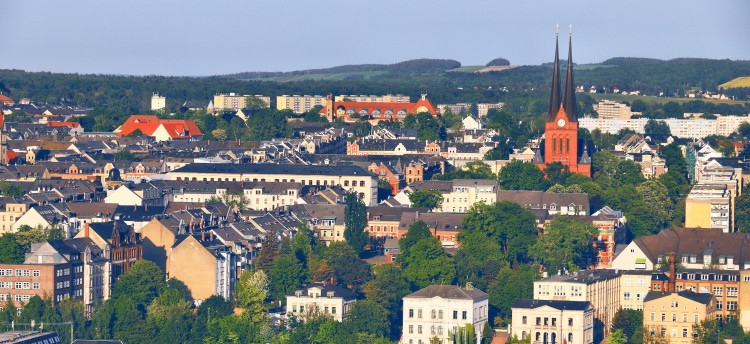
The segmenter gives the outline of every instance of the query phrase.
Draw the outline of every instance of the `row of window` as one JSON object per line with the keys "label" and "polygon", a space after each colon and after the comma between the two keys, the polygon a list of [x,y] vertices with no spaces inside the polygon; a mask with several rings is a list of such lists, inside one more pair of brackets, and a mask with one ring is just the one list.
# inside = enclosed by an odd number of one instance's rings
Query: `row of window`
{"label": "row of window", "polygon": [[[292,304],[292,313],[304,313],[305,311],[305,306],[303,305],[299,305],[299,312],[296,304]],[[329,312],[329,307],[325,306],[323,310],[326,314],[337,314],[337,307],[333,306],[334,307],[330,307],[330,313]]]}
{"label": "row of window", "polygon": [[[40,270],[19,269],[15,269],[15,276],[20,277],[30,277],[28,276],[39,277],[40,275]],[[13,269],[0,269],[0,276],[14,276],[13,271]]]}
{"label": "row of window", "polygon": [[40,289],[40,283],[38,282],[6,282],[0,281],[0,289]]}
{"label": "row of window", "polygon": [[[431,319],[443,319],[443,310],[434,310],[434,308],[431,312]],[[417,309],[417,319],[423,319],[423,309]],[[458,309],[452,312],[452,319],[458,319],[459,313]],[[413,309],[409,309],[408,314],[408,318],[414,318],[415,313]],[[466,321],[467,317],[467,311],[463,310],[465,311],[461,311],[461,319]]]}
{"label": "row of window", "polygon": [[[557,326],[557,318],[555,317],[550,317],[552,318],[546,317],[536,317],[535,325],[538,326]],[[567,326],[573,326],[574,321],[573,318],[568,318]],[[523,316],[522,319],[522,325],[526,325],[528,321],[527,316]]]}

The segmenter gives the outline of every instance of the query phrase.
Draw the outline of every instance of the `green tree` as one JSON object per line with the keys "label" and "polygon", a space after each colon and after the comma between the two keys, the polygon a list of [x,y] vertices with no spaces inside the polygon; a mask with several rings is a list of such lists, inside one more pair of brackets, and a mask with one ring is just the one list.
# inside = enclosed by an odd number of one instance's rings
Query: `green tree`
{"label": "green tree", "polygon": [[667,122],[649,119],[644,127],[645,135],[658,142],[665,142],[670,135],[671,137],[671,132],[669,126],[665,123]]}
{"label": "green tree", "polygon": [[[302,265],[294,255],[287,254],[277,256],[269,273],[268,284],[268,291],[274,300],[285,302],[285,295],[292,294],[295,290],[301,286],[304,279],[304,270]],[[261,278],[255,278],[256,283]]]}
{"label": "green tree", "polygon": [[708,320],[703,320],[698,324],[693,324],[693,332],[695,333],[694,337],[692,341],[693,344],[708,344],[723,343],[725,338],[725,337],[721,330],[721,324],[717,320],[713,319],[706,319]]}
{"label": "green tree", "polygon": [[267,273],[269,272],[273,265],[278,252],[279,243],[278,239],[274,233],[269,233],[263,240],[261,244],[261,248],[257,256],[253,261],[254,265],[256,269],[261,270]]}
{"label": "green tree", "polygon": [[423,238],[417,241],[411,249],[409,255],[402,257],[402,263],[404,267],[404,275],[408,281],[418,288],[423,288],[433,284],[451,284],[455,276],[455,268],[451,258],[449,257],[440,243],[436,238],[431,236],[428,238]]}
{"label": "green tree", "polygon": [[222,141],[226,141],[228,136],[226,130],[222,129],[216,129],[212,131],[211,132],[211,136],[217,140]]}
{"label": "green tree", "polygon": [[344,218],[345,229],[344,232],[344,237],[348,244],[352,246],[357,254],[361,254],[369,239],[368,234],[365,230],[367,223],[367,208],[362,199],[358,196],[356,192],[351,192],[347,194]]}
{"label": "green tree", "polygon": [[188,339],[193,320],[191,308],[191,302],[186,299],[186,291],[170,286],[165,288],[162,292],[147,308],[148,312],[147,319],[155,333],[152,341],[161,343],[172,342],[186,343]]}
{"label": "green tree", "polygon": [[374,301],[370,300],[360,300],[353,304],[345,322],[350,326],[352,331],[356,333],[361,332],[371,334],[382,337],[388,337],[390,333],[389,311],[381,305]]}
{"label": "green tree", "polygon": [[22,264],[25,259],[25,249],[18,241],[15,234],[11,233],[6,233],[0,237],[0,263],[5,264]]}
{"label": "green tree", "polygon": [[323,253],[322,258],[326,260],[334,276],[336,283],[344,286],[356,292],[360,291],[362,286],[370,279],[370,267],[368,263],[359,258],[359,257],[351,246],[343,242],[333,242],[327,247]]}
{"label": "green tree", "polygon": [[624,344],[628,342],[626,337],[621,329],[617,329],[617,330],[612,331],[607,338],[606,343],[607,344]]}
{"label": "green tree", "polygon": [[135,155],[129,150],[125,149],[123,150],[119,150],[117,153],[113,154],[113,157],[118,160],[123,161],[131,161],[135,160]]}
{"label": "green tree", "polygon": [[370,300],[382,306],[387,310],[391,324],[391,333],[394,334],[400,333],[399,329],[402,322],[402,306],[401,302],[402,298],[410,293],[410,286],[408,282],[402,275],[401,268],[391,262],[373,267],[373,272],[374,278],[365,284],[362,290],[367,300]]}
{"label": "green tree", "polygon": [[433,179],[445,180],[462,179],[495,179],[497,176],[492,171],[490,167],[486,164],[481,161],[473,161],[465,164],[463,168],[441,175],[436,175]]}
{"label": "green tree", "polygon": [[488,287],[487,291],[492,312],[490,316],[495,317],[495,325],[508,324],[512,313],[511,307],[514,302],[520,299],[529,299],[533,298],[533,282],[538,279],[538,273],[532,266],[526,265],[518,265],[515,270],[506,266],[499,271],[495,280]]}
{"label": "green tree", "polygon": [[[735,230],[746,233],[750,232],[750,194],[745,193],[735,198]],[[0,252],[3,252],[4,245],[0,245]]]}
{"label": "green tree", "polygon": [[[237,284],[237,305],[244,309],[243,315],[245,315],[257,323],[263,319],[265,309],[264,304],[269,292],[269,281],[265,273],[261,270],[252,270],[248,269],[241,274]],[[282,273],[284,271],[272,269],[271,273]],[[275,282],[279,282],[277,279]],[[294,267],[289,268],[293,269]]]}
{"label": "green tree", "polygon": [[259,109],[264,108],[269,106],[266,101],[262,99],[255,96],[249,96],[245,98],[245,104],[244,108],[247,109]]}
{"label": "green tree", "polygon": [[561,215],[545,226],[544,233],[531,248],[531,255],[535,260],[543,265],[547,271],[557,271],[561,270],[576,271],[580,269],[585,269],[595,261],[596,251],[592,244],[593,237],[597,235],[598,231],[593,225],[582,222],[578,219]]}
{"label": "green tree", "polygon": [[112,298],[123,298],[135,304],[146,305],[152,302],[166,286],[164,279],[164,272],[153,262],[146,260],[138,260],[128,271],[119,278],[112,288]]}
{"label": "green tree", "polygon": [[386,199],[390,197],[392,194],[393,189],[388,180],[388,179],[383,178],[379,178],[378,181],[378,201],[381,201]]}
{"label": "green tree", "polygon": [[673,215],[673,204],[669,197],[669,190],[657,180],[650,179],[636,187],[637,196],[641,200],[635,206],[631,208],[631,213],[635,214],[649,226],[649,228],[638,227],[632,228],[632,232],[637,236],[647,234],[653,234],[666,227]]}
{"label": "green tree", "polygon": [[424,191],[418,190],[409,194],[409,198],[412,207],[432,209],[436,209],[440,208],[443,202],[443,196],[439,191],[435,190],[428,190]]}
{"label": "green tree", "polygon": [[545,191],[549,186],[549,182],[545,179],[544,172],[531,162],[526,162],[518,160],[513,160],[502,168],[499,173],[499,183],[503,190],[532,190]]}
{"label": "green tree", "polygon": [[499,245],[500,251],[504,260],[513,263],[521,263],[526,262],[529,247],[534,244],[537,236],[537,231],[535,223],[535,216],[529,211],[516,203],[505,201],[492,204],[477,203],[471,208],[462,222],[466,230],[459,232],[459,241],[463,242],[467,238],[474,233],[478,233],[486,237]]}
{"label": "green tree", "polygon": [[616,312],[612,322],[612,332],[617,330],[622,331],[622,333],[629,343],[634,344],[641,343],[643,339],[642,334],[643,312],[638,310],[626,309],[621,308]]}
{"label": "green tree", "polygon": [[24,192],[20,185],[6,181],[0,181],[0,191],[4,197],[19,197],[23,196]]}
{"label": "green tree", "polygon": [[424,221],[418,220],[411,225],[406,233],[403,238],[399,239],[400,255],[403,260],[403,257],[409,256],[411,249],[420,239],[432,237],[432,234],[428,225]]}
{"label": "green tree", "polygon": [[550,184],[560,184],[562,185],[566,183],[566,181],[572,174],[569,170],[568,166],[564,165],[560,162],[555,162],[548,164],[544,170],[546,177]]}

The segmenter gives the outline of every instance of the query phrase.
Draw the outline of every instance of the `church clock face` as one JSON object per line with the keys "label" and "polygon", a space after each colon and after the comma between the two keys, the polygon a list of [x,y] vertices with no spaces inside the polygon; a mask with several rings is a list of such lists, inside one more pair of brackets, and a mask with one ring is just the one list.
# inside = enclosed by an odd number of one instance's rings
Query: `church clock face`
{"label": "church clock face", "polygon": [[565,126],[566,122],[564,119],[559,119],[557,123],[559,127],[561,127]]}

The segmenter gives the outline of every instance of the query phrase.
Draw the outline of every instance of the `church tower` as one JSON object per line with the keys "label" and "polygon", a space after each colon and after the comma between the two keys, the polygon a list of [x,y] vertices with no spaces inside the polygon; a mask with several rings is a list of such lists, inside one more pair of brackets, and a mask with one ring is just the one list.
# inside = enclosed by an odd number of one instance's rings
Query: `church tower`
{"label": "church tower", "polygon": [[571,172],[591,176],[590,159],[584,143],[582,155],[579,157],[578,124],[576,112],[575,85],[573,79],[572,46],[572,32],[571,34],[568,55],[564,97],[561,97],[559,74],[559,45],[557,37],[553,70],[552,87],[550,98],[549,109],[545,126],[544,155],[544,162],[538,167],[543,168],[547,165],[554,162],[560,162],[568,167]]}

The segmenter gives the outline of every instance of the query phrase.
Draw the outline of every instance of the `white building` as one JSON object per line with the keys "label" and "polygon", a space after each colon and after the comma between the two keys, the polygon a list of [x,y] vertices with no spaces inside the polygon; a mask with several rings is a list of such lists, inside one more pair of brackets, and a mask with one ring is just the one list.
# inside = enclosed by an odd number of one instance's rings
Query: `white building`
{"label": "white building", "polygon": [[318,95],[283,95],[281,96],[277,96],[276,104],[277,110],[283,110],[288,109],[298,114],[306,112],[317,106],[326,106],[326,97]]}
{"label": "white building", "polygon": [[153,111],[160,110],[166,108],[166,97],[161,96],[157,93],[154,93],[151,98],[151,110]]}
{"label": "white building", "polygon": [[356,302],[356,294],[347,289],[324,282],[317,282],[308,287],[298,290],[293,294],[286,296],[286,312],[288,317],[293,316],[304,320],[307,316],[318,312],[331,315],[335,321],[341,322],[350,311],[352,303]]}
{"label": "white building", "polygon": [[401,343],[416,344],[430,344],[430,338],[437,337],[443,343],[450,343],[454,334],[465,330],[467,324],[472,324],[474,328],[473,336],[478,344],[481,339],[481,334],[488,319],[488,295],[481,291],[470,286],[466,288],[450,285],[432,285],[403,297],[403,326]]}
{"label": "white building", "polygon": [[[750,123],[750,116],[722,116],[715,119],[678,119],[672,118],[660,120],[666,123],[670,128],[672,135],[682,138],[704,138],[711,135],[718,135],[727,136],[737,130],[740,124],[746,122]],[[579,119],[580,128],[584,128],[590,131],[597,129],[604,133],[616,134],[623,129],[629,129],[641,134],[645,134],[645,126],[649,119],[645,118],[632,119],[610,118],[600,118],[586,117]]]}
{"label": "white building", "polygon": [[530,338],[530,343],[555,343],[578,344],[590,344],[594,342],[594,309],[590,302],[583,301],[533,300],[517,300],[512,307],[512,318],[511,335],[521,339]]}

